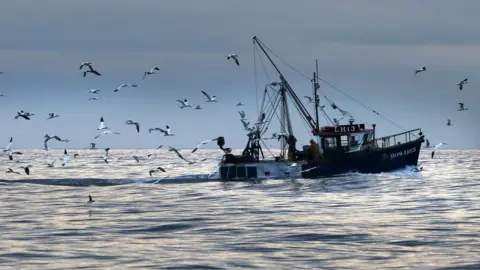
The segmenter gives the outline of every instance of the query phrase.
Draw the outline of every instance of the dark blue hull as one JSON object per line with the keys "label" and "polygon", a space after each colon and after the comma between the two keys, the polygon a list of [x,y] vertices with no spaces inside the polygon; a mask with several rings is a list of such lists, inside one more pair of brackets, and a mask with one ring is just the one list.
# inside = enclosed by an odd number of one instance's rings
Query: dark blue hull
{"label": "dark blue hull", "polygon": [[405,168],[407,166],[417,166],[418,160],[423,138],[386,148],[368,149],[361,151],[350,153],[346,153],[334,159],[323,160],[319,161],[312,161],[302,166],[302,178],[317,178],[347,173],[377,173],[394,171]]}

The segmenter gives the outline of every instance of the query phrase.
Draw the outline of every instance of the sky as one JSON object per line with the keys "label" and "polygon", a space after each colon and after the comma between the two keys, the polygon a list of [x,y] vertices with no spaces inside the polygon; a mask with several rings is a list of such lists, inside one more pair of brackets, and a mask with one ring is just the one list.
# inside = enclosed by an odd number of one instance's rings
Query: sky
{"label": "sky", "polygon": [[[480,0],[405,0],[401,1],[385,0],[303,0],[299,1],[277,0],[204,0],[200,1],[124,0],[93,0],[75,1],[53,0],[17,0],[3,2],[0,11],[0,71],[6,73],[0,76],[0,118],[4,126],[0,130],[0,144],[14,137],[13,148],[42,148],[44,134],[56,135],[73,140],[68,145],[58,142],[49,143],[51,148],[83,148],[96,141],[97,147],[126,148],[153,148],[161,144],[182,148],[192,148],[201,141],[224,135],[228,147],[243,148],[247,139],[235,105],[240,101],[249,119],[253,122],[257,115],[257,89],[278,78],[271,66],[267,67],[267,78],[260,62],[265,57],[255,53],[251,37],[256,36],[284,61],[310,77],[315,68],[315,59],[319,60],[319,74],[322,79],[406,129],[421,128],[432,143],[445,142],[452,148],[480,148],[480,142],[477,138],[480,110],[475,106],[480,97],[479,87],[480,74],[480,16]],[[377,137],[402,132],[398,127],[389,123],[322,82],[320,92],[354,115],[358,122],[377,124]],[[310,82],[274,57],[275,61],[299,97],[311,94]],[[300,143],[308,143],[310,135],[293,109],[294,132]],[[101,115],[110,129],[119,133],[94,140]],[[102,75],[82,77],[78,64],[89,60]],[[179,109],[177,99],[185,99],[204,108],[199,111]],[[170,126],[175,136],[165,137],[158,133],[148,134],[148,128]],[[20,109],[36,114],[30,121],[13,118]],[[155,65],[161,67],[159,73],[142,80],[143,73]],[[201,90],[217,96],[218,103],[206,103]],[[240,56],[240,67],[224,57],[234,52]],[[139,88],[125,88],[116,93],[112,91],[122,83],[138,84]],[[98,101],[90,101],[89,89],[101,89]],[[141,133],[124,123],[129,119],[140,122]],[[463,91],[458,90],[456,83],[466,77],[470,80]],[[464,102],[469,111],[456,112],[458,102]],[[413,76],[414,70],[426,65],[427,71]],[[47,120],[49,112],[59,113],[59,118]],[[446,127],[446,118],[452,119],[453,126]],[[338,112],[329,111],[332,117],[339,117]]]}

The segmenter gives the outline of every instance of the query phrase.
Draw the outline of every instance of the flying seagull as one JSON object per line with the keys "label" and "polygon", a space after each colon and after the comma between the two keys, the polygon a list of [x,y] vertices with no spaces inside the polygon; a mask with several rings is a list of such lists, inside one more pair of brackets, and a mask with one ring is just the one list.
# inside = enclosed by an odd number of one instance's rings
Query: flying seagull
{"label": "flying seagull", "polygon": [[32,165],[28,165],[26,166],[21,166],[20,168],[24,169],[25,173],[25,174],[30,175],[30,169],[28,168],[32,167]]}
{"label": "flying seagull", "polygon": [[214,139],[202,141],[200,144],[199,143],[195,149],[193,149],[191,153],[193,153],[197,151],[201,146],[206,144],[210,142],[216,141],[219,138],[216,138]]}
{"label": "flying seagull", "polygon": [[108,160],[109,154],[109,152],[110,148],[106,148],[105,151],[104,156],[103,154],[103,159],[105,163],[109,164]]}
{"label": "flying seagull", "polygon": [[30,120],[30,114],[25,112],[22,110],[18,112],[17,113],[17,114],[14,119],[18,119],[20,117],[25,119],[26,120]]}
{"label": "flying seagull", "polygon": [[145,80],[145,77],[149,75],[156,74],[155,70],[156,71],[158,71],[161,69],[156,66],[155,66],[153,67],[152,67],[150,71],[148,71],[144,72],[143,80],[144,78]]}
{"label": "flying seagull", "polygon": [[415,77],[418,73],[423,72],[427,70],[425,66],[421,67],[423,68],[417,69],[415,70],[414,75]]}
{"label": "flying seagull", "polygon": [[128,87],[133,87],[135,88],[139,86],[135,84],[122,84],[114,90],[114,92],[118,92],[121,88]]}
{"label": "flying seagull", "polygon": [[68,150],[64,149],[64,155],[63,160],[62,167],[65,166],[68,161],[69,156],[67,151]]}
{"label": "flying seagull", "polygon": [[89,193],[89,197],[88,195],[89,199],[88,203],[92,203],[96,201],[95,200],[94,201],[92,197]]}
{"label": "flying seagull", "polygon": [[459,105],[459,109],[456,111],[463,111],[468,110],[468,108],[464,108],[464,103],[458,103]]}
{"label": "flying seagull", "polygon": [[238,55],[234,54],[229,54],[226,58],[227,60],[231,59],[235,59],[234,60],[238,67],[239,66],[240,66],[238,58]]}
{"label": "flying seagull", "polygon": [[89,90],[88,92],[94,94],[99,94],[100,90],[98,89],[91,89],[93,90]]}
{"label": "flying seagull", "polygon": [[202,90],[201,92],[206,96],[207,100],[206,102],[217,102],[216,100],[216,96],[214,96],[210,97],[206,92]]}
{"label": "flying seagull", "polygon": [[246,115],[244,111],[240,111],[238,112],[242,120],[245,120],[246,119]]}
{"label": "flying seagull", "polygon": [[98,100],[98,98],[96,97],[91,97],[93,98],[89,98],[89,100]]}
{"label": "flying seagull", "polygon": [[139,163],[139,157],[135,155],[131,156],[133,157],[133,160],[134,158],[136,162]]}
{"label": "flying seagull", "polygon": [[45,164],[50,168],[53,168],[56,161],[57,160],[53,160],[53,162]]}
{"label": "flying seagull", "polygon": [[463,85],[468,83],[468,78],[466,78],[464,79],[458,83],[457,84],[459,88],[459,90],[463,90]]}
{"label": "flying seagull", "polygon": [[184,101],[178,100],[177,100],[180,104],[181,102],[181,104],[180,108],[182,109],[188,107],[192,107],[188,102],[188,100],[186,99],[182,100]]}
{"label": "flying seagull", "polygon": [[47,134],[43,137],[45,138],[44,143],[44,150],[47,151],[49,150],[47,142],[52,139],[56,139],[57,141],[61,141],[63,140],[59,137],[55,135],[54,136],[50,136]]}
{"label": "flying seagull", "polygon": [[152,173],[159,172],[159,171],[166,172],[162,167],[157,167],[149,171],[149,174],[152,178]]}
{"label": "flying seagull", "polygon": [[167,151],[171,151],[175,152],[178,157],[183,160],[189,163],[189,164],[193,164],[194,163],[184,158],[179,152],[179,150],[170,146],[169,145],[169,150]]}
{"label": "flying seagull", "polygon": [[21,152],[9,150],[8,152],[9,160],[12,161],[13,161],[13,155],[22,155],[23,153]]}
{"label": "flying seagull", "polygon": [[91,150],[96,149],[96,143],[90,143],[90,147],[87,149]]}
{"label": "flying seagull", "polygon": [[171,133],[171,130],[169,126],[167,125],[166,124],[166,128],[165,130],[160,128],[159,129],[160,132],[164,133],[164,136],[173,136],[175,135]]}
{"label": "flying seagull", "polygon": [[11,137],[8,144],[7,143],[7,147],[2,151],[5,152],[10,151],[11,150],[11,146],[13,141],[13,137]]}
{"label": "flying seagull", "polygon": [[0,97],[4,97],[4,94],[2,93],[0,93]]}
{"label": "flying seagull", "polygon": [[58,117],[59,117],[61,116],[55,113],[49,113],[49,118],[48,116],[47,120],[52,119]]}
{"label": "flying seagull", "polygon": [[434,147],[434,148],[431,154],[431,158],[434,158],[435,151],[444,145],[445,145],[447,144],[442,142],[438,144]]}
{"label": "flying seagull", "polygon": [[84,71],[83,73],[83,77],[87,77],[85,76],[89,73],[94,74],[98,76],[102,76],[101,75],[98,71],[94,70],[92,66],[90,65],[86,65],[89,69]]}
{"label": "flying seagull", "polygon": [[107,129],[109,128],[105,126],[105,123],[103,117],[101,117],[99,127],[98,125],[97,130],[102,130]]}
{"label": "flying seagull", "polygon": [[193,109],[196,110],[201,110],[202,109],[200,105],[198,105]]}
{"label": "flying seagull", "polygon": [[454,125],[451,123],[451,119],[447,119],[447,124],[445,125],[450,126]]}
{"label": "flying seagull", "polygon": [[240,102],[235,106],[244,106],[244,103]]}
{"label": "flying seagull", "polygon": [[106,130],[102,132],[95,137],[93,138],[96,139],[104,135],[113,134],[121,135],[119,134],[121,133],[110,131],[111,130]]}
{"label": "flying seagull", "polygon": [[313,98],[309,96],[303,96],[308,100],[307,104],[313,103]]}
{"label": "flying seagull", "polygon": [[137,122],[135,122],[131,120],[127,120],[125,124],[130,125],[135,125],[136,127],[137,132],[139,133],[140,131],[140,124]]}

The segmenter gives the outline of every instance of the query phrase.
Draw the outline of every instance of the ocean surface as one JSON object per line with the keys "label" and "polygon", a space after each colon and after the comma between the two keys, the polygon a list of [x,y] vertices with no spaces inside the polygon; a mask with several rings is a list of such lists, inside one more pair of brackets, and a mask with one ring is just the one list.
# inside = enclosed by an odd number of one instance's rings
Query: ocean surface
{"label": "ocean surface", "polygon": [[[408,169],[382,174],[351,174],[317,180],[291,179],[239,183],[208,181],[206,177],[214,171],[221,154],[216,150],[201,150],[198,155],[189,155],[187,150],[182,151],[186,158],[196,162],[190,165],[166,150],[110,150],[109,166],[102,161],[103,150],[69,150],[71,160],[62,168],[63,150],[15,150],[25,152],[12,162],[5,156],[0,156],[0,169],[12,168],[21,175],[0,173],[0,269],[324,269],[480,269],[480,150],[439,150],[433,160],[428,150],[422,151],[420,161],[424,161],[424,172],[414,173]],[[168,172],[159,172],[150,178],[148,171],[160,165]],[[28,177],[19,166],[33,165]],[[44,165],[55,160],[55,169]],[[93,195],[94,203],[87,203],[89,194]],[[139,164],[133,158],[133,154],[141,157]]]}

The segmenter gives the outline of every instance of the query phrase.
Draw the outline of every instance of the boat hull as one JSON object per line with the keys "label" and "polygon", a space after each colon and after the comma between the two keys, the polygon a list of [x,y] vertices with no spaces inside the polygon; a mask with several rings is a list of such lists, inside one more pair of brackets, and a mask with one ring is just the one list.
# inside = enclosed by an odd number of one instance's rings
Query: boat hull
{"label": "boat hull", "polygon": [[375,173],[388,172],[402,169],[408,166],[417,166],[420,151],[423,140],[419,139],[414,141],[386,148],[370,149],[355,153],[346,154],[341,160],[331,160],[315,162],[311,161],[303,165],[301,176],[303,178],[316,178],[347,173]]}

